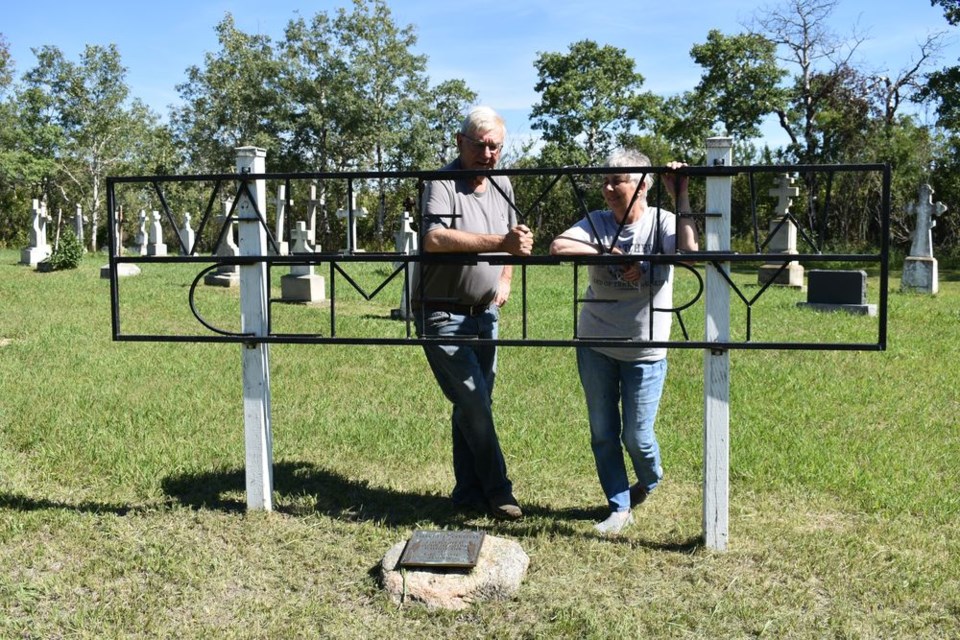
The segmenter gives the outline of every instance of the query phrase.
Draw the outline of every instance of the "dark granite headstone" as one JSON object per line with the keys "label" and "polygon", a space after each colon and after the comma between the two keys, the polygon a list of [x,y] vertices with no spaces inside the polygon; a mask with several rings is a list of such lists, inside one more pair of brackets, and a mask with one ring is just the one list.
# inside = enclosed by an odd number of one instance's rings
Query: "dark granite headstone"
{"label": "dark granite headstone", "polygon": [[807,301],[797,305],[825,311],[841,310],[862,315],[876,316],[876,305],[867,304],[867,273],[862,270],[824,270],[810,269],[808,273]]}

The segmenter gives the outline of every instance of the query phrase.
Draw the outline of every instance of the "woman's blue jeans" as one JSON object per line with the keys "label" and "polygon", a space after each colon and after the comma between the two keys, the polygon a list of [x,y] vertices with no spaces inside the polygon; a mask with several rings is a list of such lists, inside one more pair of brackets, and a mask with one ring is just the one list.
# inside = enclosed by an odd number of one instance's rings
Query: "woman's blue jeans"
{"label": "woman's blue jeans", "polygon": [[[444,345],[439,343],[423,345],[426,358],[442,391],[453,406],[451,421],[455,486],[451,496],[454,502],[461,504],[474,503],[512,494],[512,485],[507,475],[505,462],[495,429],[492,411],[492,396],[496,374],[496,347],[491,345]],[[428,312],[425,317],[415,312],[418,334],[424,337],[441,337],[448,336],[496,339],[498,335],[499,308],[492,304],[486,311],[474,316],[441,311]]]}
{"label": "woman's blue jeans", "polygon": [[640,486],[649,492],[655,488],[662,477],[660,449],[653,429],[667,371],[667,359],[650,362],[616,360],[587,347],[577,347],[578,369],[586,400],[591,434],[591,445],[600,482],[611,511],[624,511],[630,508],[629,484],[622,448],[627,450]]}

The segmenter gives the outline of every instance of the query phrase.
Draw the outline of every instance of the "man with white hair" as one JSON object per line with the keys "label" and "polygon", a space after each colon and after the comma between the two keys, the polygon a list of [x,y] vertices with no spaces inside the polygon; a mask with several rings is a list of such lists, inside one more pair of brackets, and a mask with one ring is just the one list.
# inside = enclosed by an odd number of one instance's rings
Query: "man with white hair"
{"label": "man with white hair", "polygon": [[[487,176],[480,174],[462,178],[428,181],[423,197],[422,252],[426,254],[453,253],[480,254],[468,264],[423,262],[412,296],[418,335],[425,337],[465,337],[496,340],[498,333],[499,309],[508,301],[511,287],[512,265],[495,265],[483,260],[482,254],[531,255],[533,238],[530,228],[516,221],[512,185],[506,176]],[[424,345],[426,357],[442,391],[452,404],[452,441],[455,485],[450,498],[459,507],[485,506],[495,518],[518,520],[523,514],[514,496],[494,423],[491,404],[496,370],[496,347],[489,345],[438,344]],[[471,109],[456,136],[459,157],[442,170],[459,171],[494,170],[502,151],[505,134],[504,120],[488,106]]]}

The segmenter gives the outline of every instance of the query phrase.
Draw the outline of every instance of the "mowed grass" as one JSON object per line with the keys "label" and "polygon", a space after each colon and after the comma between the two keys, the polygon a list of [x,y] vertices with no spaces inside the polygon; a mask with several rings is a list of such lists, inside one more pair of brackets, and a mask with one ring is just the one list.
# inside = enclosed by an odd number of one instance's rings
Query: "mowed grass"
{"label": "mowed grass", "polygon": [[[623,538],[608,540],[594,536],[592,525],[605,511],[590,452],[585,412],[571,348],[503,347],[494,407],[511,477],[528,517],[515,524],[452,511],[445,497],[451,486],[448,408],[418,346],[271,345],[275,512],[246,513],[240,345],[112,341],[108,281],[97,277],[103,256],[88,256],[79,270],[42,274],[17,264],[18,251],[0,253],[0,638],[428,638],[716,638],[725,637],[960,638],[960,366],[960,277],[943,272],[937,296],[900,294],[898,273],[890,280],[889,343],[887,351],[732,351],[731,360],[730,453],[730,543],[725,553],[702,547],[703,352],[673,348],[658,427],[667,475]],[[378,583],[377,566],[384,552],[419,528],[480,529],[518,541],[532,559],[525,581],[514,601],[484,603],[458,613],[391,604]],[[198,267],[143,265],[144,275],[121,282],[124,333],[201,333],[187,308],[187,288]],[[753,340],[875,341],[877,319],[797,310],[802,292],[770,290],[753,309]],[[529,268],[530,337],[568,337],[572,331],[572,268]],[[400,298],[394,287],[367,303],[338,279],[337,335],[405,335],[404,323],[387,319]],[[329,306],[274,305],[275,330],[329,334]],[[206,317],[231,329],[237,307],[236,291],[203,287],[196,302]],[[518,279],[504,313],[504,337],[520,336]],[[390,268],[351,266],[351,272],[370,291]],[[734,275],[749,299],[757,291],[755,272],[744,266]],[[683,318],[694,340],[703,336],[700,306]],[[734,302],[733,334],[745,334],[745,309]],[[695,279],[680,275],[677,299],[691,296]],[[876,303],[878,279],[868,285]]]}

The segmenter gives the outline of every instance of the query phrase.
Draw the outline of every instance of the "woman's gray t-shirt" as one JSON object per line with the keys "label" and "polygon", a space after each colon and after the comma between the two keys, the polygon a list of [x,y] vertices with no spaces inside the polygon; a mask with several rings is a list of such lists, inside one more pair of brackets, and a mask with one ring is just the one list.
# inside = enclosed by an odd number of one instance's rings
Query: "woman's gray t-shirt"
{"label": "woman's gray t-shirt", "polygon": [[[642,276],[638,282],[628,282],[622,279],[621,265],[588,265],[589,285],[580,311],[577,336],[581,338],[623,338],[641,341],[667,341],[670,336],[672,313],[668,311],[651,311],[651,302],[654,309],[669,309],[673,307],[673,265],[640,261]],[[671,212],[649,206],[637,222],[625,225],[622,230],[611,211],[594,211],[589,214],[593,227],[584,217],[561,236],[594,244],[601,243],[608,252],[612,244],[626,254],[676,254],[676,216]],[[616,359],[630,361],[655,361],[666,357],[666,349],[639,346],[630,348],[593,347],[597,351]]]}

